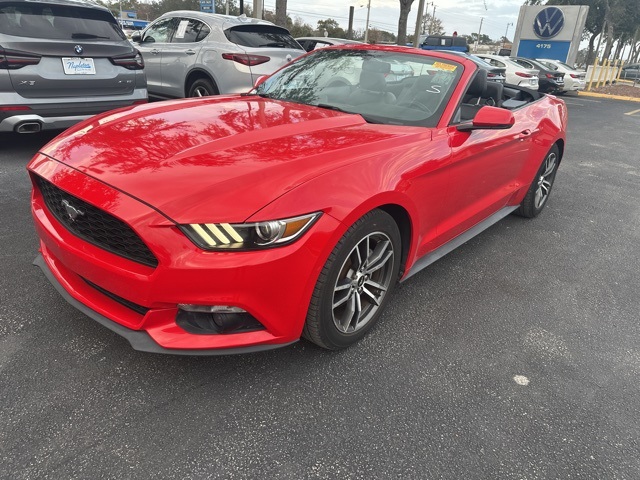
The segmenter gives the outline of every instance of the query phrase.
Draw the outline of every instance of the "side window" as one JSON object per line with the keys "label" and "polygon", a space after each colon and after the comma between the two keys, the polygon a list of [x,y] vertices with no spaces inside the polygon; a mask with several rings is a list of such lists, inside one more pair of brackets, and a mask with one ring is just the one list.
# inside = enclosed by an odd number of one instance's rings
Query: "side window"
{"label": "side window", "polygon": [[195,41],[198,42],[203,40],[209,35],[210,31],[210,30],[209,26],[203,23],[200,29]]}
{"label": "side window", "polygon": [[142,40],[143,43],[158,43],[156,42],[164,43],[168,42],[170,38],[173,31],[173,25],[174,21],[173,17],[168,19],[164,19],[153,25],[146,31]]}
{"label": "side window", "polygon": [[200,33],[203,27],[207,29],[207,35],[209,31],[208,27],[198,20],[180,18],[178,21],[175,33],[172,38],[172,43],[193,43],[201,40],[204,36],[200,37]]}
{"label": "side window", "polygon": [[324,48],[330,46],[330,44],[326,42],[318,41],[315,45],[313,49],[315,50],[318,49]]}

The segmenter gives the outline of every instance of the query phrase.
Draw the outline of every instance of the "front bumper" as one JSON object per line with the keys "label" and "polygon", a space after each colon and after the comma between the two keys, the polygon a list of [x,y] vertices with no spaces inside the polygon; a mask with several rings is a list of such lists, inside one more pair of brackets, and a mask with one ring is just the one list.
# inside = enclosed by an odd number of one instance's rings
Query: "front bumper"
{"label": "front bumper", "polygon": [[33,264],[41,269],[45,276],[58,292],[68,303],[87,316],[117,334],[125,338],[135,350],[151,353],[158,353],[178,355],[197,355],[201,356],[224,355],[259,352],[282,347],[293,343],[270,345],[260,345],[249,347],[237,348],[198,350],[190,349],[175,349],[163,348],[152,339],[146,331],[133,330],[123,326],[113,321],[88,307],[71,296],[57,279],[42,255],[38,255],[34,261]]}
{"label": "front bumper", "polygon": [[[197,355],[235,353],[265,350],[290,344],[298,340],[302,331],[310,298],[318,276],[330,248],[330,238],[340,224],[329,215],[323,215],[304,236],[292,244],[274,249],[250,252],[207,252],[198,248],[167,218],[143,203],[125,194],[64,165],[42,156],[37,156],[28,167],[33,173],[55,182],[58,187],[96,206],[128,224],[152,250],[159,262],[155,268],[140,264],[107,251],[73,235],[49,212],[38,190],[34,188],[32,199],[32,211],[40,243],[41,256],[36,263],[68,301],[90,317],[127,339],[135,349],[146,351]],[[196,334],[187,332],[176,323],[178,304],[215,305],[233,306],[245,310],[264,326],[263,330],[221,334]],[[131,308],[127,304],[143,307],[143,313]]]}

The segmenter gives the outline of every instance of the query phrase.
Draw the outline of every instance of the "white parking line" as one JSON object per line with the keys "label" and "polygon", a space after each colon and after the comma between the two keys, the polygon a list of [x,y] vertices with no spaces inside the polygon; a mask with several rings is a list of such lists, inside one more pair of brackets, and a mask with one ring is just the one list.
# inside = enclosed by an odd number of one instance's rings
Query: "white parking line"
{"label": "white parking line", "polygon": [[567,102],[565,99],[565,104],[569,105],[584,106],[584,104],[580,103]]}
{"label": "white parking line", "polygon": [[628,116],[634,115],[638,113],[640,113],[640,109],[637,109],[639,110],[635,110],[630,112],[625,113],[625,115],[630,115]]}

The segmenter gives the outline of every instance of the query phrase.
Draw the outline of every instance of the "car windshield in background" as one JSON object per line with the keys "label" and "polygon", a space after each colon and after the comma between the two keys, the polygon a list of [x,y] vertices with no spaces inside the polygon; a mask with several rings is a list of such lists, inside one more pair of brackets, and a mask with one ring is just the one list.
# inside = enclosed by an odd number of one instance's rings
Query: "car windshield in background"
{"label": "car windshield in background", "polygon": [[0,4],[0,32],[9,35],[34,38],[61,40],[109,40],[120,41],[126,39],[112,15],[108,12],[95,9],[35,2],[16,2],[4,3]]}
{"label": "car windshield in background", "polygon": [[238,45],[257,48],[264,47],[303,49],[295,40],[285,29],[276,26],[266,25],[241,25],[227,29],[224,33],[228,40]]}
{"label": "car windshield in background", "polygon": [[[317,106],[362,115],[367,122],[399,125],[436,126],[460,77],[463,69],[460,64],[439,58],[413,54],[356,49],[352,50],[341,49],[337,50],[319,50],[296,61],[265,81],[253,92],[270,98]],[[406,75],[398,75],[401,66]]]}

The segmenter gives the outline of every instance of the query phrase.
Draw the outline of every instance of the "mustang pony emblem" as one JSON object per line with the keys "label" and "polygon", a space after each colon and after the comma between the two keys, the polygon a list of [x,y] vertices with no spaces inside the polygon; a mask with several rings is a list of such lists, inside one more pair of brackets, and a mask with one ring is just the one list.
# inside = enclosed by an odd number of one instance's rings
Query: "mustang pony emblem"
{"label": "mustang pony emblem", "polygon": [[84,216],[84,212],[70,204],[67,200],[62,200],[61,203],[64,208],[67,215],[70,221],[73,222],[80,216]]}

